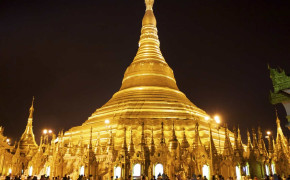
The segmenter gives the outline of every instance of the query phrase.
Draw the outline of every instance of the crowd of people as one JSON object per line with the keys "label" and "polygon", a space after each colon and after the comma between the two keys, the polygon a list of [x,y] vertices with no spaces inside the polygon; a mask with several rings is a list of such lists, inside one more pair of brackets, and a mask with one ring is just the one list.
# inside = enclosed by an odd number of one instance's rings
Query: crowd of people
{"label": "crowd of people", "polygon": [[[11,174],[7,176],[0,176],[0,180],[71,180],[73,179],[69,176],[65,175],[64,177],[59,177],[59,176],[51,178],[48,176],[43,175],[39,178],[36,176],[23,176],[25,175],[20,176],[16,175],[17,176],[12,176]],[[175,175],[174,180],[207,180],[209,179],[205,176],[199,175],[194,175],[191,177],[183,178],[179,175]],[[286,178],[287,177],[282,177],[279,175],[276,174],[268,176],[262,179],[267,180],[290,180],[290,175]],[[152,180],[170,180],[168,176],[167,175],[163,173],[162,175],[159,173],[156,178],[154,175],[151,179]],[[112,175],[111,180],[133,180],[137,179],[136,177],[132,177],[130,174],[127,179],[119,178],[118,176],[114,177]],[[88,177],[84,175],[78,175],[80,176],[76,179],[79,180],[93,180],[92,176]],[[213,175],[211,179],[212,180],[224,180],[226,179],[221,175]],[[252,179],[251,178],[246,176],[242,176],[240,180],[259,180],[256,176]],[[145,176],[141,176],[141,180],[150,180]],[[225,180],[234,180],[236,178],[230,177]]]}

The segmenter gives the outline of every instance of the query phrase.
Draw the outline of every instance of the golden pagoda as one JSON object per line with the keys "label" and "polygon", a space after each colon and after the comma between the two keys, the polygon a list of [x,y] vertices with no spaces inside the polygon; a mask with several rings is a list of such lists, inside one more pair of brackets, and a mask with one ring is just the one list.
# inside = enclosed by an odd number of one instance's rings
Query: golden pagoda
{"label": "golden pagoda", "polygon": [[[198,122],[201,130],[206,130],[201,135],[204,141],[208,142],[209,132],[209,121],[205,118],[210,116],[203,110],[199,108],[190,101],[183,92],[178,89],[174,75],[172,70],[166,62],[160,50],[160,42],[158,36],[157,23],[153,11],[154,0],[145,0],[146,10],[142,22],[141,36],[139,42],[139,48],[135,57],[130,65],[125,72],[121,87],[105,105],[98,109],[80,126],[74,127],[67,131],[64,135],[66,139],[72,138],[72,141],[76,143],[80,138],[81,135],[86,144],[89,142],[90,128],[92,127],[94,132],[100,132],[101,143],[106,143],[109,136],[108,130],[112,130],[116,147],[120,148],[122,143],[124,126],[132,128],[135,132],[141,132],[141,125],[144,121],[145,127],[145,137],[150,137],[152,127],[155,138],[161,136],[160,125],[163,121],[165,138],[170,140],[171,132],[171,126],[174,120],[177,140],[181,143],[183,135],[183,128],[185,128],[186,134],[189,139],[193,139],[194,135],[194,130],[196,122]],[[217,139],[217,128],[217,123],[212,124],[214,131],[214,138]],[[141,133],[136,133],[136,138],[141,136]],[[104,121],[109,122],[107,125]],[[233,139],[233,135],[230,137]]]}
{"label": "golden pagoda", "polygon": [[[285,137],[280,126],[280,122],[277,118],[277,138],[275,143],[274,139],[268,154],[264,145],[262,130],[258,128],[258,139],[254,128],[252,140],[248,131],[248,146],[243,145],[239,128],[232,133],[227,127],[220,127],[207,113],[196,106],[178,89],[172,70],[166,62],[160,50],[160,44],[157,33],[156,20],[153,11],[154,0],[145,0],[146,10],[143,19],[138,51],[133,61],[125,72],[121,87],[105,105],[98,109],[80,126],[74,127],[65,133],[60,132],[56,138],[53,134],[51,138],[40,137],[47,140],[41,142],[38,148],[35,142],[32,128],[33,110],[33,102],[31,107],[27,127],[18,144],[8,156],[13,156],[12,160],[4,165],[5,170],[1,172],[7,173],[10,168],[13,174],[38,175],[44,175],[54,177],[69,175],[71,179],[96,179],[100,180],[123,179],[138,179],[158,177],[174,179],[179,175],[179,179],[188,179],[196,175],[205,176],[209,179],[214,175],[221,175],[226,179],[230,178],[239,179],[243,176],[263,178],[270,173],[289,174],[289,143]],[[0,168],[2,160],[6,157],[0,154]],[[4,149],[0,148],[0,152],[9,152]],[[269,144],[273,141],[269,135]]]}
{"label": "golden pagoda", "polygon": [[33,96],[32,104],[29,110],[29,115],[28,120],[25,131],[24,132],[21,137],[19,142],[19,146],[21,153],[26,154],[31,150],[34,150],[38,148],[38,146],[35,140],[35,137],[33,131],[33,124],[32,126],[33,120],[33,116],[34,108],[33,106],[34,102],[34,98]]}

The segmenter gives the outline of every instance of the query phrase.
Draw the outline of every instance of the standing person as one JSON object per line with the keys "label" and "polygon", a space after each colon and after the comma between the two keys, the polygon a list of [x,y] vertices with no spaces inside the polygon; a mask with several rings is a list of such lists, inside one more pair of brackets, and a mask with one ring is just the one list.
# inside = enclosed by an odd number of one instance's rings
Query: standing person
{"label": "standing person", "polygon": [[9,175],[7,176],[6,176],[5,180],[10,180],[10,175]]}

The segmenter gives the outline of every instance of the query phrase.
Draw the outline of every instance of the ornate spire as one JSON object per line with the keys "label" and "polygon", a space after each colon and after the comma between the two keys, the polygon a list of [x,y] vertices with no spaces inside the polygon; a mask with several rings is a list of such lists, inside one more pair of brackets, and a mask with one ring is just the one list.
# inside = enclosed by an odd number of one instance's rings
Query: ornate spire
{"label": "ornate spire", "polygon": [[145,0],[146,8],[146,12],[148,10],[152,10],[154,2],[154,0]]}
{"label": "ornate spire", "polygon": [[253,150],[257,156],[258,155],[260,154],[260,151],[257,139],[256,133],[254,128],[252,128],[253,143]]}
{"label": "ornate spire", "polygon": [[[276,110],[276,116],[277,132],[276,143],[282,143],[281,146],[284,149],[288,151],[288,142],[284,135],[280,124],[280,120],[278,116],[277,109]],[[279,137],[280,139],[280,140],[278,139]]]}
{"label": "ornate spire", "polygon": [[151,140],[151,148],[150,149],[152,157],[153,156],[155,152],[155,148],[154,137],[154,133],[153,128],[152,126]]}
{"label": "ornate spire", "polygon": [[252,145],[251,140],[250,133],[247,129],[247,139],[248,137],[247,147],[248,151],[247,149],[248,152],[252,151]]}
{"label": "ornate spire", "polygon": [[122,149],[125,151],[127,151],[127,147],[126,138],[126,127],[124,127],[124,136],[123,140]]}
{"label": "ornate spire", "polygon": [[260,153],[264,155],[265,157],[267,154],[267,152],[265,144],[262,135],[263,137],[260,125],[258,128],[258,144],[260,151]]}
{"label": "ornate spire", "polygon": [[133,135],[132,131],[132,127],[131,126],[130,140],[130,144],[128,149],[129,149],[130,156],[133,156],[135,152],[134,148]]}
{"label": "ornate spire", "polygon": [[176,150],[178,146],[178,141],[175,133],[174,122],[173,120],[172,127],[172,136],[170,140],[169,141],[169,150]]}
{"label": "ornate spire", "polygon": [[228,156],[229,156],[233,155],[233,151],[231,142],[230,140],[227,125],[225,128],[225,135],[224,150],[223,155]]}
{"label": "ornate spire", "polygon": [[161,137],[160,144],[161,146],[165,146],[166,145],[165,141],[164,132],[164,126],[163,128],[164,124],[162,121],[161,126]]}
{"label": "ornate spire", "polygon": [[30,119],[33,119],[34,105],[33,107],[34,103],[34,97],[33,95],[32,104],[29,110],[30,113],[29,116]]}
{"label": "ornate spire", "polygon": [[234,134],[234,150],[237,151],[239,149],[238,144],[238,135],[237,130],[234,126],[233,128]]}
{"label": "ornate spire", "polygon": [[201,140],[199,134],[199,125],[200,124],[196,123],[195,128],[195,138],[193,144],[193,149],[196,149],[200,147],[201,146],[202,146]]}
{"label": "ornate spire", "polygon": [[20,143],[20,149],[27,152],[28,151],[28,147],[37,149],[36,148],[39,146],[36,144],[35,137],[33,131],[33,125],[32,127],[33,118],[33,114],[34,110],[33,106],[34,102],[34,98],[33,96],[32,104],[29,111],[29,116],[26,128],[20,139],[19,145]]}
{"label": "ornate spire", "polygon": [[243,149],[240,137],[240,133],[239,128],[237,130],[234,126],[234,153],[236,157],[240,157],[240,159],[243,155],[243,153],[242,149]]}
{"label": "ornate spire", "polygon": [[238,127],[238,144],[239,148],[243,153],[244,150],[241,137],[239,126]]}
{"label": "ornate spire", "polygon": [[144,130],[144,125],[145,127],[144,122],[142,122],[142,126],[141,139],[141,143],[140,144],[141,146],[145,146],[146,144]]}
{"label": "ornate spire", "polygon": [[[156,24],[156,19],[154,15],[152,8],[155,0],[145,0],[146,8],[145,14],[142,21],[142,25],[141,34],[139,42],[139,48],[137,53],[131,65],[127,69],[124,76],[122,84],[121,90],[133,87],[144,86],[152,86],[165,87],[173,89],[178,90],[172,69],[168,65],[165,60],[160,50],[160,43],[157,32]],[[151,80],[154,79],[154,81]]]}
{"label": "ornate spire", "polygon": [[212,152],[210,152],[212,156],[217,156],[217,150],[215,146],[214,141],[212,135],[212,131],[210,127],[210,151]]}
{"label": "ornate spire", "polygon": [[188,148],[190,146],[187,140],[185,132],[185,128],[183,128],[183,139],[181,143],[181,148]]}

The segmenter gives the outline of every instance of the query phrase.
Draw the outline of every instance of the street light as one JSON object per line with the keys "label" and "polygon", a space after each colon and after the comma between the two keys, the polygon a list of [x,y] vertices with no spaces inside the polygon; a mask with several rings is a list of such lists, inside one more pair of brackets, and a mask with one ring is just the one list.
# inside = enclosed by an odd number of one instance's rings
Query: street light
{"label": "street light", "polygon": [[273,153],[273,148],[271,142],[271,131],[266,131],[267,136],[264,138],[268,139],[268,145],[269,153]]}
{"label": "street light", "polygon": [[43,132],[42,130],[44,138],[44,142],[48,143],[49,139],[49,135],[52,135],[53,133],[54,132],[50,129],[43,129]]}
{"label": "street light", "polygon": [[221,120],[220,122],[220,118],[217,114],[216,116],[215,114],[214,119],[218,125],[219,123],[220,125]]}
{"label": "street light", "polygon": [[10,144],[10,139],[8,138],[7,137],[6,141],[9,146]]}

